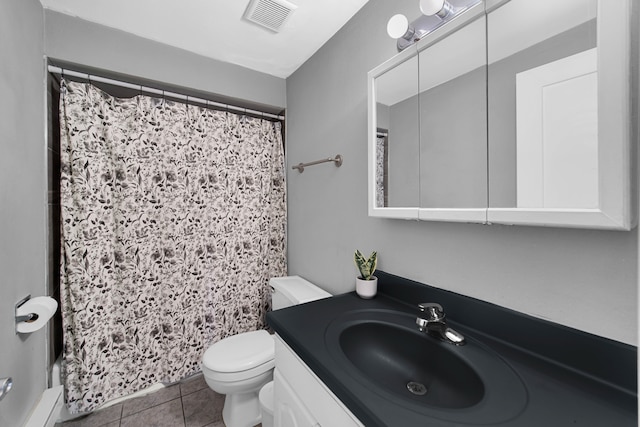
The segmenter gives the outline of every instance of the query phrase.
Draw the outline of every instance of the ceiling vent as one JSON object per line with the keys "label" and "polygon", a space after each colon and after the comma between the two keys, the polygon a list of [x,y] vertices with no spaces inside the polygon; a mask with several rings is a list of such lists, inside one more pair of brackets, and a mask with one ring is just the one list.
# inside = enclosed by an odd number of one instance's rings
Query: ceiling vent
{"label": "ceiling vent", "polygon": [[268,29],[275,32],[278,32],[290,16],[297,6],[284,0],[251,0],[245,13],[244,18]]}

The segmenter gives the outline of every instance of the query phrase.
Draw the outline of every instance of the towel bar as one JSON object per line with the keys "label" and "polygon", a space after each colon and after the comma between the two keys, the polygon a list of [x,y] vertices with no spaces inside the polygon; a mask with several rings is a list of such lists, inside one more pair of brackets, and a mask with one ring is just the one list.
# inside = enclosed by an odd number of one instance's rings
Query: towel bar
{"label": "towel bar", "polygon": [[329,162],[334,162],[336,167],[340,167],[343,163],[343,159],[341,155],[339,154],[332,158],[328,158],[315,161],[306,163],[299,163],[299,164],[292,167],[292,169],[298,169],[301,174],[303,172],[305,167],[319,164]]}

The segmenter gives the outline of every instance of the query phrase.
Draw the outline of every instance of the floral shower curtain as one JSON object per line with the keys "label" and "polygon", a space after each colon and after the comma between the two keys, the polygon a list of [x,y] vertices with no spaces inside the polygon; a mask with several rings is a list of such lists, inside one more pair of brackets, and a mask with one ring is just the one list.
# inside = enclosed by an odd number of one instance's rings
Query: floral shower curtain
{"label": "floral shower curtain", "polygon": [[61,142],[61,219],[62,223],[61,300],[63,319],[65,385],[67,405],[72,413],[89,411],[108,400],[129,394],[158,382],[174,382],[199,371],[202,354],[209,344],[235,333],[264,328],[264,314],[270,304],[269,277],[286,275],[285,243],[286,211],[282,138],[279,123],[141,95],[130,99],[115,98],[88,83],[66,82],[60,102]]}

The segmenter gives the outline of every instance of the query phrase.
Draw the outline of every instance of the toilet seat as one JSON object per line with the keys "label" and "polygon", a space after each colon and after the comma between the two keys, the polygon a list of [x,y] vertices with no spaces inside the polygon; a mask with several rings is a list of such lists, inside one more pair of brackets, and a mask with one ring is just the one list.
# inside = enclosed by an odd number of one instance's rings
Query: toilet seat
{"label": "toilet seat", "polygon": [[261,365],[248,370],[233,372],[220,372],[208,369],[204,364],[202,367],[203,375],[211,380],[213,380],[222,383],[230,383],[244,381],[261,375],[271,370],[275,367],[275,361],[274,359]]}
{"label": "toilet seat", "polygon": [[273,338],[269,333],[263,330],[259,330],[240,334],[226,338],[210,346],[203,355],[202,366],[204,374],[214,380],[228,382],[243,380],[257,376],[273,368],[275,364],[275,346]]}

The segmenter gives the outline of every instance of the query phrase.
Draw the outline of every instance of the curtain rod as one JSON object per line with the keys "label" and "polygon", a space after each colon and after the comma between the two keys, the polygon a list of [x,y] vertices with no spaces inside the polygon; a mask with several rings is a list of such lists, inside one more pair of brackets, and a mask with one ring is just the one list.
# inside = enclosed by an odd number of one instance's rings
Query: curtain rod
{"label": "curtain rod", "polygon": [[69,70],[54,66],[48,65],[48,71],[52,73],[88,79],[88,80],[146,92],[163,96],[167,96],[188,101],[198,102],[207,106],[215,106],[240,112],[272,118],[280,120],[284,120],[285,116],[277,115],[261,111],[244,108],[200,98],[163,90],[146,86],[133,84],[126,82]]}

